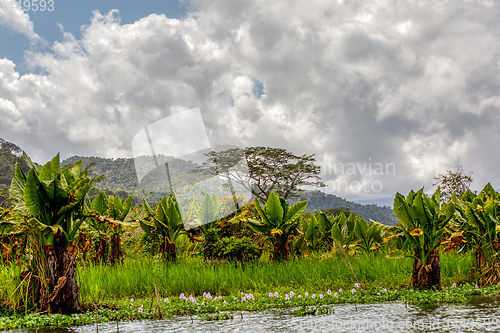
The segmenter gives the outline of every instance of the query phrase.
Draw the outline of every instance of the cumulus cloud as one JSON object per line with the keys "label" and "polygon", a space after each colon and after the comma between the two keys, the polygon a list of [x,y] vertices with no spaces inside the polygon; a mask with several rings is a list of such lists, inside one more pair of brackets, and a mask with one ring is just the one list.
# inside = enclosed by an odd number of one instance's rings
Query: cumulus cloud
{"label": "cumulus cloud", "polygon": [[59,149],[65,156],[76,154],[112,157],[131,156],[132,137],[146,126],[174,113],[198,107],[203,113],[208,135],[213,144],[262,145],[284,147],[296,153],[316,153],[328,191],[358,200],[393,196],[396,191],[405,192],[425,185],[430,191],[434,176],[460,164],[473,172],[479,187],[489,180],[499,187],[500,177],[495,173],[499,160],[485,147],[485,142],[499,142],[500,73],[499,6],[485,1],[396,2],[390,1],[317,1],[305,4],[301,1],[274,2],[217,0],[209,2],[192,0],[188,16],[180,20],[153,13],[132,24],[121,24],[118,12],[94,13],[79,39],[68,33],[47,53],[30,53],[28,63],[41,74],[19,75],[10,60],[0,60],[0,125],[3,136],[19,144],[41,160],[46,160]]}
{"label": "cumulus cloud", "polygon": [[29,15],[22,10],[18,5],[16,1],[10,0],[0,0],[0,26],[4,26],[16,32],[24,35],[33,41],[41,39],[35,32],[33,23],[30,19]]}

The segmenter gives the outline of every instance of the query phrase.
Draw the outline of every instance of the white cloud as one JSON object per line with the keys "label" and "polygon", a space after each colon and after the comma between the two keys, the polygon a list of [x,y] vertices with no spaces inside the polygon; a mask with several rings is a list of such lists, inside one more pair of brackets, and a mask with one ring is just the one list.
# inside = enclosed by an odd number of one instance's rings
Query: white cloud
{"label": "white cloud", "polygon": [[22,10],[18,5],[16,1],[12,0],[0,0],[0,26],[4,26],[16,32],[24,35],[33,41],[40,39],[38,35],[35,32],[33,23],[30,19],[29,15]]}
{"label": "white cloud", "polygon": [[[212,144],[266,145],[284,147],[296,153],[316,153],[320,163],[352,164],[375,163],[395,165],[396,173],[380,174],[324,174],[325,181],[373,184],[378,181],[384,186],[379,192],[348,191],[340,194],[355,199],[389,196],[425,185],[428,190],[436,174],[463,162],[465,170],[474,170],[480,187],[486,180],[500,186],[500,177],[495,169],[498,164],[484,146],[484,136],[491,142],[499,142],[500,74],[499,22],[500,6],[486,2],[462,1],[442,1],[433,6],[419,2],[365,1],[265,2],[255,1],[192,1],[192,13],[186,19],[176,20],[153,14],[132,24],[121,24],[118,11],[105,14],[95,12],[79,39],[66,32],[50,53],[33,53],[28,58],[29,65],[43,73],[19,76],[10,60],[0,60],[0,125],[2,136],[17,143],[41,160],[48,159],[59,149],[65,155],[131,156],[132,137],[146,126],[176,112],[200,107]],[[264,92],[257,94],[257,81],[262,83]]]}

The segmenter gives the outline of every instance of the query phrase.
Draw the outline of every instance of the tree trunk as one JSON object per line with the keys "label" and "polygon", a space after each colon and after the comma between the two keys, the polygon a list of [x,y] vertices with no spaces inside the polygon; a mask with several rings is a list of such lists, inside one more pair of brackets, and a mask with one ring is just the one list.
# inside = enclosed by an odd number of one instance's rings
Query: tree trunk
{"label": "tree trunk", "polygon": [[94,261],[96,265],[102,262],[103,263],[107,262],[108,256],[108,245],[105,238],[103,238],[99,237],[98,241],[95,244],[95,252]]}
{"label": "tree trunk", "polygon": [[273,261],[277,261],[286,260],[288,261],[289,257],[290,248],[288,240],[281,240],[281,241],[274,243],[273,256]]}
{"label": "tree trunk", "polygon": [[165,240],[162,246],[163,251],[162,252],[162,257],[168,261],[176,261],[177,259],[176,248],[176,244],[172,242],[167,242],[169,241]]}
{"label": "tree trunk", "polygon": [[40,296],[40,302],[42,307],[42,311],[46,311],[49,313],[58,313],[69,314],[81,311],[78,298],[79,294],[79,287],[77,277],[76,257],[78,251],[76,246],[71,245],[64,247],[62,239],[57,242],[55,247],[48,245],[43,246],[46,262],[48,290],[42,285]]}
{"label": "tree trunk", "polygon": [[[416,289],[429,289],[433,288],[441,289],[440,280],[440,261],[439,254],[437,246],[429,255],[426,266],[422,266],[422,261],[419,259],[414,261],[411,282],[412,287]],[[420,258],[420,255],[416,249],[415,252],[415,256]]]}
{"label": "tree trunk", "polygon": [[123,253],[120,248],[121,244],[120,235],[119,233],[114,233],[111,237],[110,241],[111,247],[111,252],[109,258],[109,262],[111,265],[115,265],[118,261],[119,262],[123,260]]}

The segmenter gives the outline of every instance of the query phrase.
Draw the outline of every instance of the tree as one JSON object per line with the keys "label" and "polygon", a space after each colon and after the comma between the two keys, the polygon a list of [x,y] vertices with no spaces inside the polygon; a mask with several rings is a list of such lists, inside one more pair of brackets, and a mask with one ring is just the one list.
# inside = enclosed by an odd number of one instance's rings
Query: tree
{"label": "tree", "polygon": [[472,172],[466,173],[463,170],[461,165],[453,172],[450,168],[445,173],[433,178],[437,182],[432,185],[435,186],[439,186],[442,194],[444,198],[449,200],[455,194],[459,199],[463,193],[467,192],[473,180],[472,176]]}
{"label": "tree", "polygon": [[278,196],[284,199],[297,195],[300,191],[299,186],[326,186],[319,180],[320,166],[314,165],[316,161],[314,155],[295,155],[284,148],[260,147],[234,148],[218,152],[212,151],[206,154],[209,158],[198,170],[207,174],[226,177],[231,187],[233,182],[240,185],[249,191],[263,203],[267,201],[271,193],[275,192]]}
{"label": "tree", "polygon": [[87,177],[80,161],[73,166],[60,169],[59,153],[42,167],[35,165],[25,153],[24,160],[30,168],[26,175],[17,163],[15,167],[15,177],[12,182],[9,192],[15,211],[23,216],[23,222],[34,235],[32,242],[37,244],[40,242],[41,253],[33,250],[33,260],[38,260],[42,262],[42,268],[37,272],[32,273],[41,279],[41,287],[38,301],[41,305],[43,311],[58,313],[71,313],[80,311],[78,298],[79,294],[79,288],[77,279],[76,258],[78,251],[73,242],[79,228],[87,216],[85,205],[86,197],[93,183],[93,179]]}

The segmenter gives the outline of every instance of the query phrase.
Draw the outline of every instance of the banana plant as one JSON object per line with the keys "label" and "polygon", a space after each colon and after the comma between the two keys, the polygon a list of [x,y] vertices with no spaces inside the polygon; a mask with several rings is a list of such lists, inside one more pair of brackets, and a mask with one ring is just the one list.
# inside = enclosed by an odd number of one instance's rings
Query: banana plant
{"label": "banana plant", "polygon": [[80,308],[78,299],[79,291],[77,280],[76,261],[77,249],[73,244],[76,234],[86,217],[85,199],[94,181],[82,171],[82,161],[78,162],[71,167],[60,168],[59,153],[42,167],[35,164],[27,155],[23,153],[24,160],[30,168],[26,176],[17,163],[15,167],[15,177],[12,181],[9,194],[15,210],[24,216],[25,223],[35,225],[34,231],[40,239],[43,249],[43,260],[45,264],[45,275],[49,281],[41,281],[46,288],[42,288],[39,301],[43,310],[50,312],[67,313],[78,312]]}
{"label": "banana plant", "polygon": [[362,219],[363,218],[357,217],[354,229],[356,235],[359,240],[357,246],[365,252],[365,253],[369,253],[380,248],[383,242],[382,231],[378,224],[374,223],[371,219],[369,223]]}
{"label": "banana plant", "polygon": [[161,242],[160,250],[163,258],[171,261],[177,259],[177,253],[176,242],[185,232],[182,221],[179,207],[173,196],[165,197],[158,203],[155,212],[143,198],[143,206],[146,212],[143,220],[139,220],[140,225],[146,234],[153,238],[159,237]]}
{"label": "banana plant", "polygon": [[298,226],[300,222],[300,218],[307,205],[307,201],[299,201],[291,207],[284,199],[280,198],[272,191],[264,207],[262,207],[258,199],[255,199],[255,206],[261,218],[261,222],[249,218],[248,223],[251,229],[264,236],[265,240],[272,244],[273,250],[272,259],[275,261],[288,260],[290,251],[290,247],[289,240],[291,235],[298,235]]}
{"label": "banana plant", "polygon": [[500,248],[500,239],[498,229],[500,226],[500,194],[495,191],[491,184],[487,184],[478,195],[468,192],[462,196],[461,201],[455,197],[451,200],[457,205],[457,211],[453,220],[454,224],[455,230],[460,230],[463,237],[460,241],[465,242],[475,251],[476,263],[476,272],[479,272],[479,279],[481,283],[496,283],[500,282],[500,275],[496,269],[492,269],[496,264],[497,258]]}
{"label": "banana plant", "polygon": [[411,283],[414,288],[440,288],[440,262],[438,248],[442,240],[446,225],[454,215],[455,211],[455,205],[452,201],[441,206],[441,197],[439,187],[431,197],[427,196],[421,188],[418,192],[410,191],[406,198],[398,192],[394,200],[394,211],[396,216],[399,220],[405,238],[413,252],[412,254],[406,254],[399,250],[392,251],[388,256],[390,258],[412,257],[414,260]]}
{"label": "banana plant", "polygon": [[120,234],[131,224],[123,223],[130,210],[133,194],[122,202],[121,198],[110,195],[107,198],[104,192],[100,192],[98,196],[93,199],[91,205],[91,210],[98,213],[98,217],[92,221],[94,222],[89,224],[98,235],[98,251],[96,251],[96,259],[99,259],[98,252],[105,253],[104,249],[107,249],[107,244],[106,240],[109,236],[111,247],[111,252],[109,256],[109,263],[113,265],[123,258],[123,252],[120,247]]}
{"label": "banana plant", "polygon": [[355,213],[351,213],[347,219],[343,212],[334,219],[335,223],[331,228],[331,235],[334,246],[338,252],[344,255],[353,255],[356,251],[357,238],[355,233],[356,217]]}

